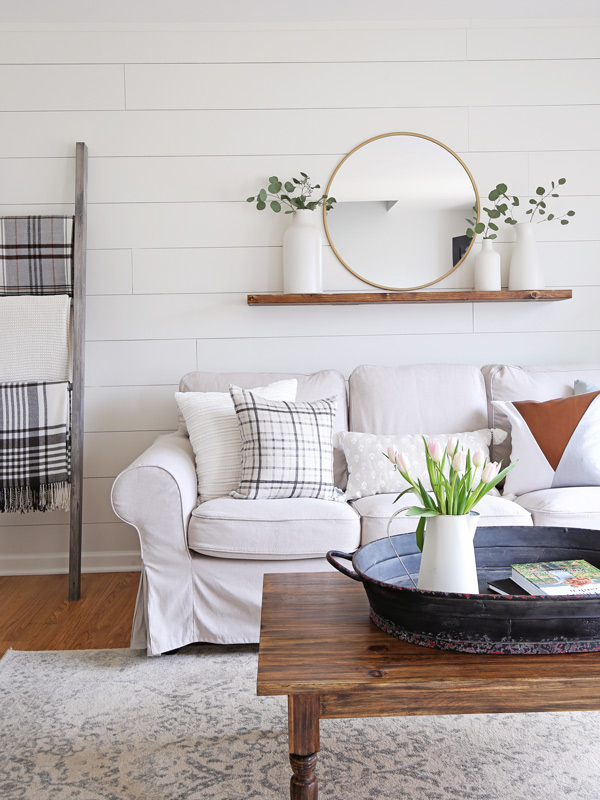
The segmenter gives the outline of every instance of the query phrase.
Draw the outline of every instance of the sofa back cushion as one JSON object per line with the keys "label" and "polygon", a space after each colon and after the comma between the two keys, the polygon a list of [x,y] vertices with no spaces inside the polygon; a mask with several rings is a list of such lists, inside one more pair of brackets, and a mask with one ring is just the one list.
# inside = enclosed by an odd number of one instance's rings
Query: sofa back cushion
{"label": "sofa back cushion", "polygon": [[491,405],[495,401],[546,401],[556,398],[573,395],[575,380],[585,380],[600,386],[600,365],[587,364],[583,365],[529,365],[521,366],[501,364],[486,364],[481,369],[485,381],[488,400],[488,413],[489,427],[504,429],[509,435],[502,444],[493,443],[491,454],[493,460],[502,460],[504,465],[508,464],[511,453],[512,445],[510,434],[511,426],[502,407]]}
{"label": "sofa back cushion", "polygon": [[442,431],[452,432],[481,430],[488,426],[487,404],[484,381],[480,369],[472,365],[419,364],[393,367],[384,367],[363,365],[353,371],[349,379],[349,427],[351,431],[379,434],[433,434]]}
{"label": "sofa back cushion", "polygon": [[[246,389],[250,389],[257,386],[265,386],[274,382],[289,379],[296,379],[298,383],[296,401],[314,401],[335,395],[337,398],[336,413],[333,426],[334,432],[348,430],[347,402],[346,382],[343,375],[335,370],[324,370],[307,375],[305,374],[266,372],[228,372],[220,373],[199,371],[187,373],[180,381],[179,392],[228,392],[230,384]],[[336,450],[334,454],[334,480],[337,487],[345,489],[347,480],[346,463],[342,452]],[[182,421],[180,416],[180,426]]]}

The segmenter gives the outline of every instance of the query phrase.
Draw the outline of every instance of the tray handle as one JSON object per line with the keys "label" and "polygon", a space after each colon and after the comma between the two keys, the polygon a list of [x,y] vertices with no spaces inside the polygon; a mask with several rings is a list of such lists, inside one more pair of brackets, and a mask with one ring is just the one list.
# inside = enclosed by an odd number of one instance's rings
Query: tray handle
{"label": "tray handle", "polygon": [[350,570],[338,563],[335,559],[340,558],[345,560],[352,561],[352,555],[339,551],[333,550],[327,552],[326,557],[327,561],[334,567],[343,574],[352,579],[359,582],[363,582],[360,577],[354,570]]}

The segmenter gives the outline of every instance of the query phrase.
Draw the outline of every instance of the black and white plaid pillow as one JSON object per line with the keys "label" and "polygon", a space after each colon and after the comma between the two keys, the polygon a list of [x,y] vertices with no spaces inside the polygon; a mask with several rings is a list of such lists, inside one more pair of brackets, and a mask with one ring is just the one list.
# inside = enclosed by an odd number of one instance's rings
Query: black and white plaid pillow
{"label": "black and white plaid pillow", "polygon": [[333,397],[310,402],[269,401],[239,387],[231,386],[230,391],[236,412],[242,441],[242,465],[240,483],[237,490],[230,494],[237,499],[276,499],[305,497],[328,500],[338,499],[333,480],[333,449],[332,438],[337,399]]}

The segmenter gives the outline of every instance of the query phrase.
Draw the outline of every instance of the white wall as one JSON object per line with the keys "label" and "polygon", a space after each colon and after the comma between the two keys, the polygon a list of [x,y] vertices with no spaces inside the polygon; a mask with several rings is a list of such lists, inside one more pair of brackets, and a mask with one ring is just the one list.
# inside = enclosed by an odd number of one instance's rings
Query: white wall
{"label": "white wall", "polygon": [[[599,22],[492,22],[415,23],[315,30],[260,30],[258,26],[185,27],[38,26],[0,26],[0,214],[71,212],[75,140],[87,141],[89,149],[89,262],[84,531],[84,569],[127,568],[138,564],[137,534],[113,516],[108,499],[112,480],[159,432],[175,428],[173,392],[181,375],[190,370],[266,369],[308,371],[335,366],[347,375],[359,363],[395,364],[419,361],[471,362],[578,362],[599,360],[600,246],[600,31]],[[281,237],[287,218],[257,212],[244,202],[272,173],[286,178],[303,170],[324,184],[342,155],[369,137],[389,131],[411,131],[431,135],[459,153],[485,193],[501,179],[520,195],[553,178],[568,177],[565,204],[578,212],[571,225],[538,227],[549,287],[573,287],[573,300],[546,304],[483,304],[282,308],[247,307],[246,293],[281,291]],[[0,522],[0,573],[66,570],[66,514],[43,515],[2,515]],[[325,291],[366,289],[325,250]],[[471,288],[471,268],[465,264],[443,285]],[[509,229],[500,240],[505,262],[511,246]]]}

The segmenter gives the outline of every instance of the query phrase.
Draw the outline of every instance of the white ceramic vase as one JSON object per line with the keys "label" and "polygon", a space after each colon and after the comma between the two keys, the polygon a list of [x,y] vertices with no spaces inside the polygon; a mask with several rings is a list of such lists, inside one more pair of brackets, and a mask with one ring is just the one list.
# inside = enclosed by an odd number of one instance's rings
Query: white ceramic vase
{"label": "white ceramic vase", "polygon": [[508,289],[511,291],[543,289],[545,286],[543,270],[538,250],[536,238],[536,225],[532,223],[519,223],[514,226],[516,237],[510,264]]}
{"label": "white ceramic vase", "polygon": [[475,256],[474,265],[474,291],[501,291],[501,261],[500,254],[494,249],[492,240],[487,238],[483,238],[480,252]]}
{"label": "white ceramic vase", "polygon": [[322,238],[320,229],[314,223],[314,212],[309,210],[296,210],[292,216],[291,223],[283,235],[283,290],[285,294],[308,293],[322,293],[323,289],[322,268]]}
{"label": "white ceramic vase", "polygon": [[421,562],[418,580],[418,589],[469,594],[479,594],[473,539],[477,525],[478,513],[472,512],[465,515],[441,515],[427,518]]}

